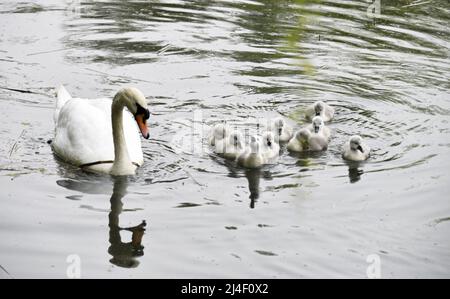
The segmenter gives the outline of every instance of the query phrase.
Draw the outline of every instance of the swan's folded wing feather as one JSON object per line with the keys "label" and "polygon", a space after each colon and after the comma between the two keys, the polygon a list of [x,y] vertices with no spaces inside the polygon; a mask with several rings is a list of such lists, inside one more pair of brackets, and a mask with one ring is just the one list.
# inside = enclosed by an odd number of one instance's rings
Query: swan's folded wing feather
{"label": "swan's folded wing feather", "polygon": [[103,99],[96,100],[76,99],[70,99],[61,109],[56,128],[54,141],[52,145],[56,154],[66,161],[76,165],[80,165],[99,161],[114,160],[114,152],[111,121],[111,100]]}
{"label": "swan's folded wing feather", "polygon": [[57,123],[59,116],[60,111],[65,104],[72,98],[70,94],[68,92],[62,84],[57,90],[56,96],[57,95],[55,108],[54,113],[54,120],[55,124]]}

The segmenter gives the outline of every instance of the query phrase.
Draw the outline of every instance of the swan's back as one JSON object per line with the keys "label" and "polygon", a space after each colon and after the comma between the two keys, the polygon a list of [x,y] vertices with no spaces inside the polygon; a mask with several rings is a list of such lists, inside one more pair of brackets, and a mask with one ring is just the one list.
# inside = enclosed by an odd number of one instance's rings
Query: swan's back
{"label": "swan's back", "polygon": [[55,109],[54,114],[54,120],[56,126],[58,120],[60,111],[61,109],[72,97],[63,85],[61,85],[57,90],[57,97]]}
{"label": "swan's back", "polygon": [[328,142],[325,138],[325,137],[318,134],[312,134],[308,141],[309,145],[309,149],[312,151],[322,151],[327,150],[328,146]]}
{"label": "swan's back", "polygon": [[290,151],[295,152],[299,152],[306,151],[308,150],[307,146],[306,148],[304,147],[302,142],[301,142],[294,136],[289,142],[287,145],[287,149]]}

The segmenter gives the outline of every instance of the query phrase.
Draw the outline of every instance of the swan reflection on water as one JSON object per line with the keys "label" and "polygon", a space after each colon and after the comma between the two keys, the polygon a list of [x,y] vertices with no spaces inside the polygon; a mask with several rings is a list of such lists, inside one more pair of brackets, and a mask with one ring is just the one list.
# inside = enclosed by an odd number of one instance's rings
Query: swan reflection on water
{"label": "swan reflection on water", "polygon": [[364,173],[364,172],[361,168],[361,162],[346,161],[346,163],[348,167],[348,174],[350,182],[351,183],[355,183],[359,181],[360,181],[361,177]]}
{"label": "swan reflection on water", "polygon": [[[109,237],[110,247],[108,248],[108,252],[113,258],[109,261],[114,265],[126,268],[134,268],[138,266],[139,262],[136,258],[144,255],[144,246],[141,245],[146,226],[146,222],[144,219],[139,225],[125,228],[120,227],[119,222],[119,217],[122,212],[123,208],[122,198],[126,195],[127,186],[128,184],[127,177],[118,177],[114,179],[114,184],[113,193],[110,200],[111,206],[111,210],[109,214]],[[123,242],[120,233],[122,231],[128,231],[132,233],[131,242]]]}
{"label": "swan reflection on water", "polygon": [[244,174],[248,182],[248,189],[250,193],[249,200],[250,198],[250,207],[251,209],[255,208],[255,205],[260,196],[260,181],[261,177],[271,178],[270,172],[264,171],[260,168],[250,169],[245,169],[237,165],[236,165],[234,161],[223,160],[223,159],[215,155],[211,155],[211,159],[216,162],[226,167],[228,171],[228,176],[237,179],[242,179],[242,173],[244,170]]}
{"label": "swan reflection on water", "polygon": [[250,194],[249,198],[250,200],[250,209],[254,209],[258,200],[260,196],[260,181],[262,177],[265,180],[272,180],[272,172],[259,168],[255,169],[249,169],[245,170],[245,175],[247,179],[248,183],[248,187]]}
{"label": "swan reflection on water", "polygon": [[[131,227],[120,227],[120,216],[123,210],[123,204],[122,200],[125,196],[127,192],[128,181],[128,177],[115,177],[114,179],[112,195],[110,201],[110,211],[108,215],[109,237],[109,241],[110,245],[107,252],[113,257],[109,260],[114,265],[125,268],[135,268],[139,266],[139,261],[136,259],[144,255],[144,246],[142,246],[142,239],[144,235],[146,226],[146,221],[144,220],[138,225]],[[67,189],[89,194],[105,194],[105,190],[110,188],[110,182],[103,180],[96,183],[83,181],[78,181],[70,179],[57,180],[58,185]],[[127,231],[132,233],[131,242],[123,242],[121,234],[122,231]]]}
{"label": "swan reflection on water", "polygon": [[251,209],[255,208],[255,205],[260,195],[260,181],[262,173],[261,169],[249,169],[245,171],[245,175],[248,181],[248,186],[250,194],[249,199],[250,197],[250,207]]}

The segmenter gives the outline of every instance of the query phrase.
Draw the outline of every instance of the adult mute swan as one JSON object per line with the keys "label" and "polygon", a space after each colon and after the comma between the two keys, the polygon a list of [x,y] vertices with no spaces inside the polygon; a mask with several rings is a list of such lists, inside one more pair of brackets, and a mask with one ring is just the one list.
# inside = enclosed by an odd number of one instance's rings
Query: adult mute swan
{"label": "adult mute swan", "polygon": [[354,161],[364,161],[368,159],[370,155],[370,147],[365,144],[360,136],[356,135],[355,135],[351,137],[350,137],[349,141],[344,144],[342,151],[342,155],[345,160]]}
{"label": "adult mute swan", "polygon": [[[119,91],[113,99],[91,99],[72,98],[62,85],[57,92],[57,101],[54,115],[55,125],[55,137],[52,143],[53,152],[63,160],[86,170],[114,175],[134,175],[137,167],[143,165],[143,156],[138,128],[144,138],[149,139],[149,132],[146,122],[150,115],[144,95],[137,88],[125,88]],[[125,106],[128,110],[124,111]]]}
{"label": "adult mute swan", "polygon": [[334,108],[327,104],[322,101],[318,101],[313,104],[307,107],[305,113],[306,118],[307,120],[311,120],[316,116],[321,116],[324,122],[328,122],[332,120],[334,116],[335,111]]}

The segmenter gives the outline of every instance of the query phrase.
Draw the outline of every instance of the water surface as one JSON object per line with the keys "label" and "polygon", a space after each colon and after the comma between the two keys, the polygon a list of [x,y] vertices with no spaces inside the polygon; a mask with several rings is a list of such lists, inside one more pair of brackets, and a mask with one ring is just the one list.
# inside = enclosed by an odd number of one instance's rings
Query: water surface
{"label": "water surface", "polygon": [[[366,277],[368,255],[376,254],[381,258],[381,277],[450,277],[450,208],[449,199],[450,110],[449,1],[382,1],[380,16],[368,16],[366,1],[299,1],[236,1],[85,1],[78,3],[50,0],[28,2],[3,1],[0,5],[0,201],[0,277],[66,277],[67,257],[74,254],[81,258],[82,277],[115,277],[184,278],[237,277],[241,278]],[[136,176],[121,179],[84,173],[55,159],[47,142],[53,135],[54,88],[62,83],[75,96],[93,98],[113,95],[121,86],[134,85],[149,96],[151,140],[143,141],[145,163]],[[212,154],[208,146],[200,146],[210,125],[224,119],[244,130],[255,131],[257,123],[282,114],[293,127],[303,126],[302,108],[318,100],[327,101],[338,109],[335,120],[329,125],[334,135],[328,151],[317,155],[291,155],[283,151],[278,163],[258,170],[244,170]],[[340,148],[350,135],[360,133],[373,149],[373,158],[361,165],[347,164],[340,158]]]}

